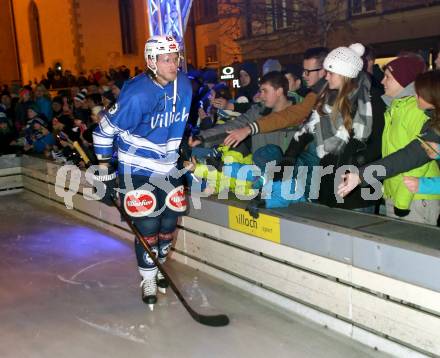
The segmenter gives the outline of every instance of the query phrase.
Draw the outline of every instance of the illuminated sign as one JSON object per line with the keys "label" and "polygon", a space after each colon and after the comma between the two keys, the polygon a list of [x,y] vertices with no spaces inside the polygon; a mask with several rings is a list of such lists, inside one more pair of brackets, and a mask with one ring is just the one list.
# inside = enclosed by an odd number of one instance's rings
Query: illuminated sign
{"label": "illuminated sign", "polygon": [[228,67],[223,67],[222,69],[220,78],[223,80],[233,80],[235,77],[235,73],[234,67],[230,66],[226,66]]}

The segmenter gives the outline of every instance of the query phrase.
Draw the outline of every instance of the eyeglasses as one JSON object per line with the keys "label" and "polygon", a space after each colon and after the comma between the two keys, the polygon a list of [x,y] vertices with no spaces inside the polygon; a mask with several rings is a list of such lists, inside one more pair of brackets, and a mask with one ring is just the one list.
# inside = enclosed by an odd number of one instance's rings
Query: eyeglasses
{"label": "eyeglasses", "polygon": [[308,76],[309,76],[311,72],[314,72],[319,71],[323,68],[318,68],[316,69],[309,70],[307,69],[303,69],[303,75]]}

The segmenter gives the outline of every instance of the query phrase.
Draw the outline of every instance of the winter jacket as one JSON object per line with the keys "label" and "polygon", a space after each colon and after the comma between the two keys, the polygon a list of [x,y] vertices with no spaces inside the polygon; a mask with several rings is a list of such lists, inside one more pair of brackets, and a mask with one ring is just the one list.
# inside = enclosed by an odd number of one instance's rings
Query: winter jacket
{"label": "winter jacket", "polygon": [[[414,139],[403,148],[379,160],[370,163],[360,168],[359,169],[362,182],[361,185],[364,186],[368,185],[364,177],[364,173],[367,168],[371,166],[383,166],[386,170],[385,175],[381,175],[373,174],[374,178],[381,181],[385,179],[390,178],[398,174],[406,172],[419,167],[431,161],[432,161],[423,148],[420,141],[416,139]],[[440,134],[436,133],[431,127],[429,120],[423,126],[419,136],[423,138],[426,141],[440,143]],[[428,115],[429,115],[429,112],[424,112]]]}
{"label": "winter jacket", "polygon": [[371,97],[372,109],[373,122],[371,135],[367,141],[367,148],[364,153],[364,158],[359,158],[360,160],[359,164],[369,163],[382,157],[381,144],[382,146],[382,137],[384,126],[384,114],[386,110],[386,106],[381,97],[384,93],[383,90],[383,86],[375,80],[374,76],[369,76],[371,81],[371,86],[370,93]]}
{"label": "winter jacket", "polygon": [[[226,123],[217,125],[210,129],[201,131],[199,135],[205,143],[205,146],[211,146],[222,143],[224,139],[227,135],[227,131],[242,128],[249,124],[254,122],[268,114],[272,112],[260,104],[253,104],[248,111],[244,113],[235,119],[227,121]],[[265,133],[252,136],[252,151],[255,151],[268,144],[274,144],[280,146],[284,151],[288,144],[293,137],[293,130],[286,130],[284,131],[278,131],[274,133]]]}
{"label": "winter jacket", "polygon": [[[388,156],[403,148],[414,140],[421,130],[428,118],[424,112],[417,107],[417,102],[415,96],[414,85],[412,82],[394,99],[384,96],[384,100],[389,106],[385,114],[385,126],[382,138],[382,153],[383,157]],[[394,176],[384,181],[384,197],[392,200],[395,206],[399,209],[409,209],[410,205],[413,200],[433,200],[440,199],[440,195],[418,194],[413,194],[408,190],[403,182],[403,176],[426,177],[433,177],[440,176],[440,171],[436,162],[430,160],[430,162],[411,170]]]}
{"label": "winter jacket", "polygon": [[[339,151],[335,146],[335,150],[322,157],[320,164],[323,168],[331,166],[332,168],[331,174],[324,175],[321,179],[318,202],[331,207],[336,207],[348,209],[353,209],[371,206],[377,203],[374,201],[363,199],[361,188],[357,188],[343,199],[336,196],[336,190],[335,186],[337,185],[336,174],[340,175],[337,169],[349,165],[358,166],[363,162],[368,150],[368,143],[369,137],[361,136],[356,137],[356,131],[352,130],[349,134],[348,142]],[[375,106],[375,103],[369,101],[368,94],[371,90],[370,83],[364,75],[358,79],[358,85],[361,86],[348,96],[352,110],[351,116],[353,119],[364,116],[368,119],[368,106],[365,106],[364,113],[362,113],[359,103],[363,101],[371,102],[371,107]],[[363,133],[372,133],[374,117],[372,120],[364,122],[364,126]],[[327,105],[332,107],[334,99],[329,95]],[[322,116],[320,121],[331,121],[331,118]],[[328,124],[324,122],[320,125],[325,129]],[[371,117],[375,109],[371,108]],[[319,146],[319,142],[317,142],[317,147]],[[317,138],[315,133],[315,140]]]}
{"label": "winter jacket", "polygon": [[41,98],[37,98],[36,101],[35,101],[40,113],[44,115],[49,122],[53,117],[52,104],[50,100],[48,98],[44,97],[39,97]]}
{"label": "winter jacket", "polygon": [[217,168],[198,163],[195,168],[194,174],[196,177],[207,181],[208,186],[216,193],[218,193],[226,190],[232,192],[245,196],[254,195],[253,186],[253,182],[258,178],[253,176],[251,169],[252,165],[252,154],[244,157],[239,153],[233,150],[229,150],[229,147],[222,147],[218,149],[222,151],[222,161],[221,159],[222,168]]}

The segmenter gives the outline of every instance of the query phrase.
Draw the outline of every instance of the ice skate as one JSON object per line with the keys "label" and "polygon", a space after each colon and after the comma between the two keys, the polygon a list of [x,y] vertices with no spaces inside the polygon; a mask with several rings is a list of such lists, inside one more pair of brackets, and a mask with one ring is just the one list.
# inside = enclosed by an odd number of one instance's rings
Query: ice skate
{"label": "ice skate", "polygon": [[147,304],[150,310],[153,311],[154,309],[154,305],[156,304],[157,300],[157,289],[156,278],[154,277],[152,278],[144,278],[139,286],[142,287],[142,298],[143,302]]}
{"label": "ice skate", "polygon": [[166,294],[166,289],[168,288],[169,284],[168,280],[165,277],[159,269],[156,278],[157,282],[158,290],[161,294]]}

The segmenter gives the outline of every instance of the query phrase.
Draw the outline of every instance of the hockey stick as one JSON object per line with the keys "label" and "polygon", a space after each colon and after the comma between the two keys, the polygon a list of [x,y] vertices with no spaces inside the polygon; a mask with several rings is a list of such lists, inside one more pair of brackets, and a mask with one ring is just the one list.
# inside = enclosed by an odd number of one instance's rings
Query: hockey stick
{"label": "hockey stick", "polygon": [[198,313],[192,309],[168,274],[163,267],[163,266],[152,251],[150,246],[143,238],[141,234],[137,228],[133,223],[127,213],[117,204],[116,200],[113,196],[112,199],[113,203],[127,223],[150,257],[166,279],[167,279],[172,289],[180,301],[194,320],[204,325],[215,327],[220,327],[225,326],[229,324],[229,317],[223,314],[217,315],[205,315]]}

